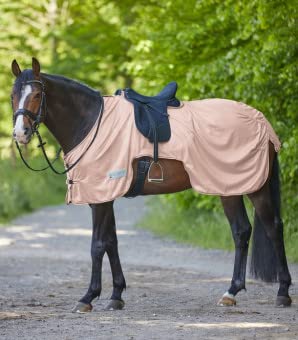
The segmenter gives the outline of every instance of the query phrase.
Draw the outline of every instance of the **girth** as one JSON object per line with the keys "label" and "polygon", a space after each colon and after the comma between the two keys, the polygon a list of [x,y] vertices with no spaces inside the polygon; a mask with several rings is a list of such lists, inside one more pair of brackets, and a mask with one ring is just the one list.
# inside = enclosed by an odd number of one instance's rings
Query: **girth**
{"label": "girth", "polygon": [[148,157],[143,157],[139,159],[137,159],[137,169],[136,180],[134,184],[124,196],[124,197],[128,198],[132,198],[142,194],[146,177],[151,163],[151,159]]}

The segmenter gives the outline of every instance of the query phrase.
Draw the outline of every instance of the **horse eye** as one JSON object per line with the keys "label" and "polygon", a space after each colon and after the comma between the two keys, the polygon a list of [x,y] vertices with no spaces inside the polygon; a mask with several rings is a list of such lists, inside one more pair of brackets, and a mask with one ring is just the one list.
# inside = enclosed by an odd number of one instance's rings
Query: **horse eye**
{"label": "horse eye", "polygon": [[39,99],[40,97],[40,93],[36,93],[34,97],[35,99]]}

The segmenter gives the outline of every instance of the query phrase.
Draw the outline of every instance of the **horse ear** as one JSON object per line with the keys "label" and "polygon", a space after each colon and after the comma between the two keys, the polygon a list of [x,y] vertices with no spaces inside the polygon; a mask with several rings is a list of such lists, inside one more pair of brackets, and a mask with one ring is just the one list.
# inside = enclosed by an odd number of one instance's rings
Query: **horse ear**
{"label": "horse ear", "polygon": [[38,78],[39,78],[40,72],[40,64],[38,60],[36,58],[32,57],[32,69],[35,77]]}
{"label": "horse ear", "polygon": [[14,59],[11,66],[12,73],[16,76],[14,77],[18,77],[21,72],[21,70],[16,60]]}

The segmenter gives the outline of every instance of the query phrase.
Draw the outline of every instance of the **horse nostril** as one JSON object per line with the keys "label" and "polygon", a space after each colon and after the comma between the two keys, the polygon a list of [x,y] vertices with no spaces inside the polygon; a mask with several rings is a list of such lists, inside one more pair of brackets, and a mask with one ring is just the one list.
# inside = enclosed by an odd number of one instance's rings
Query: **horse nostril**
{"label": "horse nostril", "polygon": [[13,137],[16,137],[16,133],[14,131],[13,133]]}
{"label": "horse nostril", "polygon": [[29,128],[24,128],[24,135],[27,135],[29,131]]}

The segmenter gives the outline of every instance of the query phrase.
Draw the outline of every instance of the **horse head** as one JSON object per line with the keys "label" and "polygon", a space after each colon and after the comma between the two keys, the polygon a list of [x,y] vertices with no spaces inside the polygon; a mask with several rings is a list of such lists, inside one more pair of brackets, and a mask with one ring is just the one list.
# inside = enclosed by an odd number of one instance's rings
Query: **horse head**
{"label": "horse head", "polygon": [[26,144],[30,142],[32,136],[43,119],[46,110],[44,109],[45,101],[44,86],[40,77],[40,63],[36,58],[32,58],[32,69],[21,70],[16,60],[13,60],[11,67],[12,71],[16,78],[12,89],[11,100],[13,112],[13,136],[16,141],[22,144]]}

